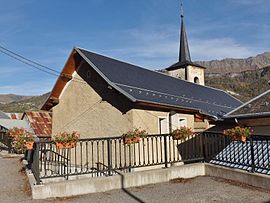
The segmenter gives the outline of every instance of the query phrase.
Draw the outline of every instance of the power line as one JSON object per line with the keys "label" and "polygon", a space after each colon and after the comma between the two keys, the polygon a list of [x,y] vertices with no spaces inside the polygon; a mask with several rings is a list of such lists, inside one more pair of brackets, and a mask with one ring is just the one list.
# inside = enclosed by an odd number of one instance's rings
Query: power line
{"label": "power line", "polygon": [[[43,65],[42,64],[25,57],[11,50],[6,48],[1,45],[0,46],[0,52],[18,61],[38,70],[57,77],[62,76],[62,73],[47,66]],[[86,83],[85,81],[78,78],[73,78],[74,83],[75,82]]]}
{"label": "power line", "polygon": [[37,69],[51,75],[56,76],[58,77],[59,75],[53,73],[45,70],[34,65],[15,56],[0,49],[0,52],[18,61],[20,61],[20,62],[32,67],[33,68]]}
{"label": "power line", "polygon": [[37,62],[27,58],[8,49],[4,47],[1,45],[0,44],[0,48],[6,51],[7,52],[8,52],[20,58],[24,59],[24,60],[34,64],[42,67],[46,69],[56,73],[60,73],[60,72],[48,67]]}
{"label": "power line", "polygon": [[63,126],[61,129],[63,129],[70,125],[71,123],[73,124],[77,122],[79,117],[81,117],[87,113],[93,110],[94,112],[94,108],[98,103],[99,105],[102,101],[102,99],[99,100],[92,105],[81,113],[80,113],[74,118]]}

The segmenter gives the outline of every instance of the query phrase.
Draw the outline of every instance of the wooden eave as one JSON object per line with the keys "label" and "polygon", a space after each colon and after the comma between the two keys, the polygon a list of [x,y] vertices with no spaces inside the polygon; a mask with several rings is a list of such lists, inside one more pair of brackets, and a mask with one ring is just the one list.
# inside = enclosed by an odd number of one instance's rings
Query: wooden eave
{"label": "wooden eave", "polygon": [[200,118],[204,120],[204,119],[208,119],[210,121],[214,121],[214,123],[217,119],[209,115],[204,114],[199,111],[200,110],[194,109],[189,109],[182,107],[184,108],[179,107],[171,106],[159,104],[150,103],[146,102],[136,102],[135,107],[136,108],[141,108],[145,109],[148,108],[153,108],[153,110],[157,110],[157,109],[161,111],[175,111],[176,113],[191,114],[195,116],[195,115],[200,116]]}
{"label": "wooden eave", "polygon": [[195,110],[191,109],[179,108],[171,106],[164,105],[160,104],[149,103],[145,102],[136,102],[136,105],[139,107],[154,108],[162,110],[170,111],[174,111],[178,113],[196,114],[200,113],[198,112],[200,111],[193,109]]}
{"label": "wooden eave", "polygon": [[243,124],[244,125],[253,127],[258,126],[270,126],[270,117],[264,117],[266,118],[260,117],[262,118],[248,118],[238,119],[239,123]]}
{"label": "wooden eave", "polygon": [[62,91],[67,83],[68,82],[72,79],[72,76],[75,70],[76,70],[75,59],[76,50],[74,49],[73,49],[64,67],[55,84],[50,95],[42,107],[41,110],[50,110],[51,108],[59,103],[59,98],[62,92]]}

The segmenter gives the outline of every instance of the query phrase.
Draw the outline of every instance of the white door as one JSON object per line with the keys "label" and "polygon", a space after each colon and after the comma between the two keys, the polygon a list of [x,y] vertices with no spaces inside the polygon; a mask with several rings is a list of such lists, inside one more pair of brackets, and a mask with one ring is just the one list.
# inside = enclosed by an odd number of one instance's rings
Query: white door
{"label": "white door", "polygon": [[159,119],[159,133],[161,134],[165,134],[169,133],[169,128],[168,119],[164,117],[160,118]]}

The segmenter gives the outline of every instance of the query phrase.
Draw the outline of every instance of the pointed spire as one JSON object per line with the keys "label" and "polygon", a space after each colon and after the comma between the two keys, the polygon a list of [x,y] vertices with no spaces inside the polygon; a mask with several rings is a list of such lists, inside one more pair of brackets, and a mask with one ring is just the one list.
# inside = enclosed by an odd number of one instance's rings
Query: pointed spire
{"label": "pointed spire", "polygon": [[191,62],[191,59],[189,49],[187,37],[187,35],[185,29],[184,22],[183,5],[181,0],[181,26],[180,43],[179,58],[179,62]]}

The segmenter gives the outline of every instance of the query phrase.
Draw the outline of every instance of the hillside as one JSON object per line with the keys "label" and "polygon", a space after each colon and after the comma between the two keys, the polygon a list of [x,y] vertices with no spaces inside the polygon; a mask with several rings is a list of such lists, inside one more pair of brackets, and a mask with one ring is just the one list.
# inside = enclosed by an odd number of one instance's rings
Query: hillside
{"label": "hillside", "polygon": [[13,102],[19,101],[31,98],[31,96],[24,96],[12,94],[0,94],[0,104],[7,104]]}
{"label": "hillside", "polygon": [[[40,96],[28,97],[22,97],[22,99],[13,101],[8,103],[2,104],[4,103],[0,103],[0,110],[6,112],[22,112],[32,110],[36,110],[40,109],[40,108],[45,101],[49,95],[51,93],[47,93]],[[15,96],[14,98],[16,98]]]}
{"label": "hillside", "polygon": [[237,73],[229,73],[222,75],[212,75],[206,74],[205,78],[206,84],[206,85],[225,90],[226,91],[237,98],[244,102],[249,100],[269,89],[268,81],[270,80],[270,66],[258,70],[244,71],[245,72]]}
{"label": "hillside", "polygon": [[254,57],[250,57],[245,59],[228,59],[197,62],[195,62],[206,67],[206,72],[205,77],[206,85],[225,90],[232,95],[244,102],[249,100],[260,94],[266,90],[270,88],[268,85],[268,81],[270,80],[270,52],[265,52]]}
{"label": "hillside", "polygon": [[221,60],[203,61],[199,61],[195,62],[203,66],[207,67],[206,72],[208,74],[221,74],[234,73],[238,73],[251,70],[258,70],[270,65],[270,52],[265,52],[265,53],[257,55],[258,56],[241,59],[225,59]]}

